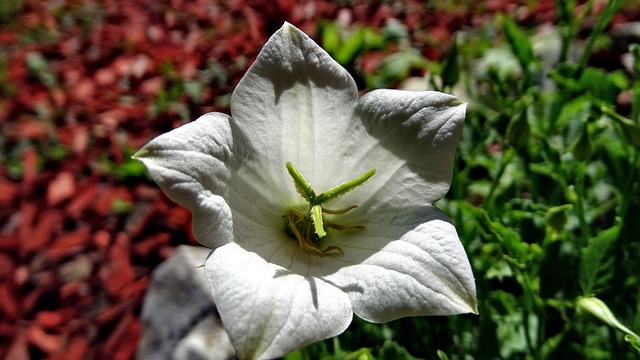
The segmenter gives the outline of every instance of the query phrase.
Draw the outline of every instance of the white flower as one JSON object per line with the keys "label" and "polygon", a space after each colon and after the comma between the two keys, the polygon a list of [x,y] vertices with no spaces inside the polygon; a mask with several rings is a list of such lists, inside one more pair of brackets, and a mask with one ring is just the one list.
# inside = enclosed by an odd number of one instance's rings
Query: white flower
{"label": "white flower", "polygon": [[[454,152],[463,126],[466,104],[452,96],[437,92],[373,91],[358,99],[357,87],[349,74],[305,34],[287,22],[270,39],[231,96],[231,116],[214,112],[152,140],[134,156],[147,166],[153,178],[172,199],[193,212],[193,231],[199,242],[214,249],[205,266],[221,318],[240,359],[275,358],[309,343],[341,334],[351,322],[353,313],[370,322],[385,322],[407,316],[477,313],[475,285],[468,258],[449,219],[431,204],[443,197],[450,187]],[[357,179],[341,188],[336,186]]]}

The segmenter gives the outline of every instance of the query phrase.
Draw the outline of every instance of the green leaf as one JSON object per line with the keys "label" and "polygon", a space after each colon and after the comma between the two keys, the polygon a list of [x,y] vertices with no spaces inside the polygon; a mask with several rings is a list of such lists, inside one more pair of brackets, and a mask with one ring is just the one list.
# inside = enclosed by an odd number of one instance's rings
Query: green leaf
{"label": "green leaf", "polygon": [[498,222],[491,219],[488,213],[483,212],[483,216],[479,219],[482,225],[486,227],[486,234],[492,234],[504,248],[509,257],[510,257],[515,261],[517,266],[523,266],[527,262],[527,258],[529,254],[529,248],[528,244],[524,243],[519,233]]}
{"label": "green leaf", "polygon": [[25,60],[28,70],[38,78],[43,84],[49,88],[53,88],[57,86],[58,82],[54,71],[52,71],[45,57],[40,53],[29,53]]}
{"label": "green leaf", "polygon": [[458,82],[460,74],[459,58],[459,54],[457,42],[457,37],[454,37],[451,49],[447,55],[444,61],[443,69],[441,74],[443,87],[452,86]]}
{"label": "green leaf", "polygon": [[335,56],[339,49],[341,41],[340,40],[340,36],[336,24],[331,22],[327,22],[322,25],[321,35],[323,47],[327,52],[333,56]]}
{"label": "green leaf", "polygon": [[527,145],[531,134],[530,127],[528,120],[527,107],[523,107],[523,108],[517,116],[513,117],[509,124],[507,128],[507,138],[510,144],[517,148],[521,148]]}
{"label": "green leaf", "polygon": [[592,68],[586,68],[582,73],[579,81],[582,88],[587,92],[596,98],[606,102],[606,104],[615,104],[619,91],[619,89],[606,72],[600,69]]}
{"label": "green leaf", "polygon": [[633,56],[633,60],[634,80],[632,88],[632,120],[637,124],[640,120],[640,44],[633,44],[629,46],[629,51]]}
{"label": "green leaf", "polygon": [[522,31],[510,18],[503,16],[502,18],[504,31],[508,42],[523,68],[523,69],[527,69],[530,63],[534,62],[534,57],[531,43],[530,43],[529,39]]}
{"label": "green leaf", "polygon": [[609,281],[613,275],[613,271],[614,259],[608,251],[617,239],[621,228],[620,221],[617,224],[608,229],[602,231],[595,237],[589,240],[589,244],[580,251],[580,262],[579,283],[585,295],[589,295],[593,293],[599,292],[608,287]]}
{"label": "green leaf", "polygon": [[449,360],[449,358],[446,353],[441,350],[437,350],[437,355],[440,360]]}
{"label": "green leaf", "polygon": [[575,0],[554,0],[557,17],[560,23],[563,24],[569,24],[573,23],[574,18]]}
{"label": "green leaf", "polygon": [[358,350],[347,354],[346,355],[344,359],[347,360],[373,360],[375,359],[373,355],[371,354],[371,350],[368,348],[362,348]]}
{"label": "green leaf", "polygon": [[554,230],[558,231],[562,230],[566,226],[568,219],[567,211],[572,208],[572,204],[566,204],[564,205],[556,206],[549,208],[545,217],[545,223],[549,226],[553,228]]}
{"label": "green leaf", "polygon": [[357,27],[353,32],[342,44],[338,50],[336,54],[335,60],[340,64],[345,65],[351,63],[355,58],[358,53],[365,49],[365,42],[364,31],[362,27]]}
{"label": "green leaf", "polygon": [[590,159],[593,154],[593,148],[589,133],[587,124],[585,123],[582,128],[578,137],[575,142],[571,146],[571,151],[575,158],[579,161],[586,161]]}
{"label": "green leaf", "polygon": [[637,148],[640,148],[640,125],[625,117],[619,114],[612,109],[606,106],[602,106],[600,110],[619,125],[619,131],[624,139],[631,145]]}
{"label": "green leaf", "polygon": [[378,30],[373,28],[367,27],[363,28],[364,38],[364,42],[367,49],[377,49],[385,47],[385,40]]}

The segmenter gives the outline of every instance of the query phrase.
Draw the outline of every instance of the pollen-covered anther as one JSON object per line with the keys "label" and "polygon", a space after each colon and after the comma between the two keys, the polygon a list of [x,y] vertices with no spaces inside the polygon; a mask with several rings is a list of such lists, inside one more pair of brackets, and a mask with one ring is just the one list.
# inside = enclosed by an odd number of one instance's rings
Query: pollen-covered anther
{"label": "pollen-covered anther", "polygon": [[[332,254],[339,255],[344,255],[344,251],[337,245],[330,245],[324,249],[321,249],[312,238],[317,236],[311,229],[309,222],[304,220],[306,218],[300,218],[296,219],[296,211],[290,208],[289,212],[287,225],[288,229],[298,242],[301,249],[306,252],[321,257]],[[327,226],[331,226],[328,222]]]}
{"label": "pollen-covered anther", "polygon": [[322,209],[324,213],[331,214],[343,214],[357,207],[357,205],[352,205],[343,209],[333,210],[325,208]]}

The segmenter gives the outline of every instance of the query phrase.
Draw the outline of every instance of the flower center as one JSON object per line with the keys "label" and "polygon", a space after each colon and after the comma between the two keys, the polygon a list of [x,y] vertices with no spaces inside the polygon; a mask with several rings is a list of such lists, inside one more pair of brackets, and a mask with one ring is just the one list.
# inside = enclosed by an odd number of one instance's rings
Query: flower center
{"label": "flower center", "polygon": [[349,226],[337,224],[324,218],[324,214],[343,214],[358,206],[353,205],[343,209],[331,210],[326,208],[322,205],[354,189],[365,182],[375,174],[376,170],[372,169],[363,175],[353,180],[346,182],[318,195],[314,191],[311,186],[290,162],[286,162],[286,167],[294,182],[297,192],[308,202],[308,206],[293,207],[284,215],[287,233],[293,238],[297,240],[302,250],[321,257],[330,254],[343,254],[343,250],[338,245],[330,245],[324,249],[320,248],[320,243],[327,234],[327,228],[338,230],[360,229],[364,227],[360,225]]}

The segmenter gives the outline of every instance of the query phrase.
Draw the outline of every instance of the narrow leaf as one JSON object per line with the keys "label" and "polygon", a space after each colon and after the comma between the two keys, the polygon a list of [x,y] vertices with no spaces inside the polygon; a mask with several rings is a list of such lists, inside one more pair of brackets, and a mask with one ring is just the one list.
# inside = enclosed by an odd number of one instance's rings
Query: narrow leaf
{"label": "narrow leaf", "polygon": [[505,16],[502,19],[506,37],[513,51],[523,68],[526,69],[530,63],[534,60],[532,46],[528,38],[516,24],[509,18]]}

